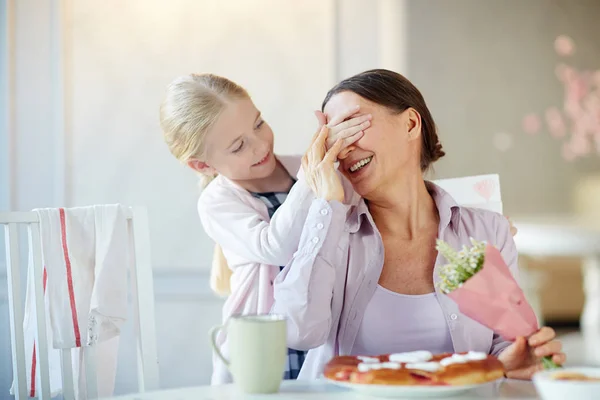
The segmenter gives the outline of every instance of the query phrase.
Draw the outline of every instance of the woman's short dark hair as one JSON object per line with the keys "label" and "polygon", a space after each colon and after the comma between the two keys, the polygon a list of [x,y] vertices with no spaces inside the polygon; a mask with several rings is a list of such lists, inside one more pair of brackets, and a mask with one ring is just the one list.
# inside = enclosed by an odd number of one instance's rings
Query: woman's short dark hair
{"label": "woman's short dark hair", "polygon": [[439,140],[435,123],[420,91],[406,78],[400,74],[389,70],[381,69],[374,69],[363,72],[341,81],[327,93],[322,105],[322,111],[333,95],[346,91],[350,91],[374,103],[384,106],[392,112],[399,114],[410,108],[415,110],[421,115],[421,133],[422,141],[420,162],[421,170],[426,171],[432,163],[445,155]]}

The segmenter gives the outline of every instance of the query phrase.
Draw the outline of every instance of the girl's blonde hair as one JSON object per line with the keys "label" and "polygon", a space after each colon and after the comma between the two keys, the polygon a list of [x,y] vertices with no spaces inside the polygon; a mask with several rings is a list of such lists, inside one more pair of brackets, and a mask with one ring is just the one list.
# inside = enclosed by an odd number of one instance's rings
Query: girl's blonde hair
{"label": "girl's blonde hair", "polygon": [[230,281],[232,272],[228,265],[223,253],[222,249],[217,243],[214,248],[210,279],[210,287],[215,293],[221,296],[228,296],[231,292],[231,285]]}
{"label": "girl's blonde hair", "polygon": [[[218,119],[221,113],[232,99],[241,99],[250,97],[245,89],[226,78],[211,74],[191,74],[176,79],[168,85],[165,99],[160,108],[160,123],[165,140],[171,153],[180,161],[185,164],[194,159],[204,158],[204,139],[206,134]],[[228,295],[230,291],[230,283],[231,271],[218,243],[214,249],[210,283],[211,289],[220,295]],[[215,176],[199,173],[201,187],[206,187]]]}

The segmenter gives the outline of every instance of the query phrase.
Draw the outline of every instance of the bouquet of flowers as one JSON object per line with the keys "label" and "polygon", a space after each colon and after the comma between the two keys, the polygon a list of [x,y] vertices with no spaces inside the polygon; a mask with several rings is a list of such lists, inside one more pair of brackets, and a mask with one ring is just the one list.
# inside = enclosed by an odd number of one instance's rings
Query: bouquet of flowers
{"label": "bouquet of flowers", "polygon": [[[531,306],[526,300],[523,292],[509,270],[498,249],[488,244],[471,239],[472,247],[463,246],[462,250],[457,252],[445,242],[437,240],[436,250],[444,256],[448,263],[441,268],[440,279],[436,284],[442,292],[446,294],[454,300],[462,313],[494,331],[507,340],[514,340],[519,336],[527,337],[539,329],[537,318]],[[545,357],[542,361],[546,369],[559,368],[550,357]]]}

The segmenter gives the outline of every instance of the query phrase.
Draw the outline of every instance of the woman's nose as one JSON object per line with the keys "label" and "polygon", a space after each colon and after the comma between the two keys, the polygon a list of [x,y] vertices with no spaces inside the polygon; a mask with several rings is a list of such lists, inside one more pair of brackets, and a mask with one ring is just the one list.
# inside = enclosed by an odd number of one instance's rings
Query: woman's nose
{"label": "woman's nose", "polygon": [[342,160],[348,157],[351,153],[356,147],[353,145],[351,145],[343,149],[342,150],[339,154],[338,157],[338,159]]}

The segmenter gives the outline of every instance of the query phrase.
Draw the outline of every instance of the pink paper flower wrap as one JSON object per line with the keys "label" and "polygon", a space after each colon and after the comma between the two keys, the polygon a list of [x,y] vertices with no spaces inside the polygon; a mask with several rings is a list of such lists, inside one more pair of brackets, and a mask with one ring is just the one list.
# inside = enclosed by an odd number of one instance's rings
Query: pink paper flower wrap
{"label": "pink paper flower wrap", "polygon": [[523,292],[509,270],[498,249],[488,244],[486,248],[483,267],[478,272],[459,287],[448,294],[457,304],[461,313],[489,328],[507,340],[513,341],[519,336],[527,337],[539,329],[537,318],[531,306],[527,301]]}

